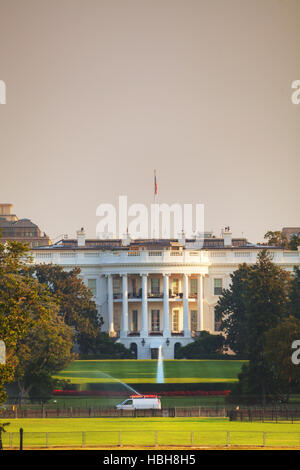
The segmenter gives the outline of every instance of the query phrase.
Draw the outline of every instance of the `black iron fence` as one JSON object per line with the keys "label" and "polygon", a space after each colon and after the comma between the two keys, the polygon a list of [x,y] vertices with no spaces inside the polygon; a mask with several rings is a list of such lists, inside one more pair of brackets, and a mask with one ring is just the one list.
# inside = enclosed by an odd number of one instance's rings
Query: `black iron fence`
{"label": "black iron fence", "polygon": [[227,415],[231,421],[243,421],[254,422],[252,421],[269,422],[288,421],[292,422],[300,420],[300,408],[294,408],[294,409],[286,407],[278,409],[276,408],[259,408],[237,409],[232,409],[227,411]]}
{"label": "black iron fence", "polygon": [[200,406],[186,407],[165,407],[161,409],[148,409],[122,410],[111,407],[98,407],[94,406],[86,407],[76,407],[72,406],[55,408],[44,405],[36,405],[32,407],[24,405],[10,405],[0,411],[0,419],[48,418],[65,418],[122,417],[220,417],[227,418],[231,421],[239,421],[252,422],[256,421],[265,422],[271,422],[288,421],[292,423],[295,421],[300,422],[300,408],[253,408],[243,409],[233,408]]}
{"label": "black iron fence", "polygon": [[94,407],[84,408],[78,407],[56,408],[47,408],[44,406],[31,408],[17,406],[13,406],[2,410],[0,416],[2,418],[9,419],[20,418],[18,419],[31,418],[72,418],[105,417],[226,417],[226,408],[191,407],[179,407],[156,409],[121,410],[113,408],[102,408]]}

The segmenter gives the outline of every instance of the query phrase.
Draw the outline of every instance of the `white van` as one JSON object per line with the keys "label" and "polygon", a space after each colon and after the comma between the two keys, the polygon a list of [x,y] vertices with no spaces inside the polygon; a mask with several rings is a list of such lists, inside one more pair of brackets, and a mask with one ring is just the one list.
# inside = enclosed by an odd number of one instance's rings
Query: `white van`
{"label": "white van", "polygon": [[116,409],[126,410],[145,409],[161,409],[161,403],[159,398],[155,395],[134,395],[120,404],[116,405]]}

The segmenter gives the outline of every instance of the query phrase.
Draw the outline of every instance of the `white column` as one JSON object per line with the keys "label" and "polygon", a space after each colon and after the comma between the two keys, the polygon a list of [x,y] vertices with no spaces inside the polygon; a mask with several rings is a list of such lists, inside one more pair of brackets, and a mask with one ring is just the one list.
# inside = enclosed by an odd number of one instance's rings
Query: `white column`
{"label": "white column", "polygon": [[204,329],[204,321],[203,302],[203,275],[199,273],[198,278],[197,294],[198,306],[198,330],[201,331]]}
{"label": "white column", "polygon": [[112,276],[110,273],[108,276],[107,274],[107,279],[108,299],[108,327],[109,335],[111,336],[115,336],[114,324],[113,311],[113,281]]}
{"label": "white column", "polygon": [[142,321],[141,336],[143,337],[147,337],[148,335],[148,307],[147,286],[147,274],[142,274]]}
{"label": "white column", "polygon": [[189,314],[188,293],[188,276],[187,274],[183,274],[183,324],[184,336],[186,337],[190,337],[191,335],[189,325]]}
{"label": "white column", "polygon": [[122,274],[122,321],[121,332],[120,336],[123,337],[127,337],[128,333],[128,281],[127,274]]}
{"label": "white column", "polygon": [[171,335],[170,327],[169,310],[169,274],[164,274],[164,279],[163,308],[164,315],[163,324],[163,337],[167,337]]}

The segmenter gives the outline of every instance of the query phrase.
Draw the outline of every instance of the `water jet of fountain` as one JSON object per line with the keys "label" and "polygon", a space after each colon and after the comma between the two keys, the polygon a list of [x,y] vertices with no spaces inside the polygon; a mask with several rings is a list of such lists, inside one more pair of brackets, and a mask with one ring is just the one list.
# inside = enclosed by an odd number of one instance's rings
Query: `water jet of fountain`
{"label": "water jet of fountain", "polygon": [[164,383],[164,373],[163,362],[162,349],[162,345],[160,345],[158,349],[158,360],[157,369],[156,382],[159,383]]}
{"label": "water jet of fountain", "polygon": [[118,379],[119,378],[112,377],[111,375],[101,372],[100,371],[100,375],[103,375],[112,379],[113,380],[118,382],[125,387],[135,395],[142,395],[134,389],[132,387]]}

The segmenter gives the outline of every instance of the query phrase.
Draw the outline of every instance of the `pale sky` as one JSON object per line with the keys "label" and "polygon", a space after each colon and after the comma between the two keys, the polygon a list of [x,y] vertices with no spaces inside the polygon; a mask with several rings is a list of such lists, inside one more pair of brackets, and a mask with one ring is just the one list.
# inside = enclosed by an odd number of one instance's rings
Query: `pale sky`
{"label": "pale sky", "polygon": [[62,234],[74,236],[77,229],[84,227],[89,237],[95,237],[97,221],[96,208],[101,203],[117,203],[118,195],[127,195],[129,203],[151,204],[153,200],[153,170],[157,169],[159,203],[203,203],[205,207],[205,228],[219,236],[222,227],[230,226],[235,237],[243,235],[253,242],[262,241],[265,231],[280,229],[284,226],[300,226],[299,197],[300,106],[292,103],[292,82],[300,78],[300,0],[0,0],[0,80],[5,81],[7,89],[6,105],[0,105],[0,147],[1,165],[0,202],[14,204],[14,211],[20,217],[30,218],[54,239]]}

